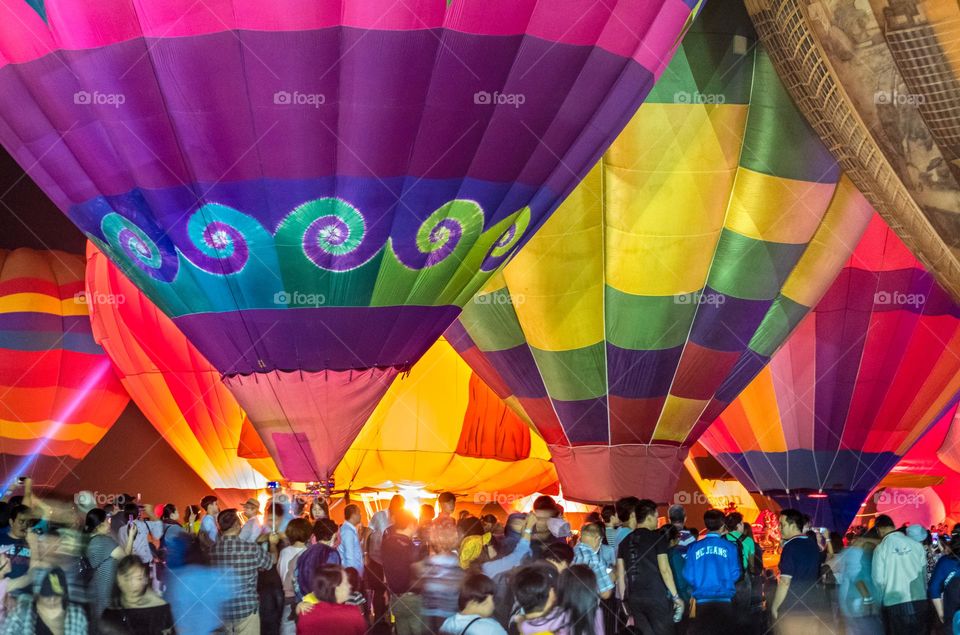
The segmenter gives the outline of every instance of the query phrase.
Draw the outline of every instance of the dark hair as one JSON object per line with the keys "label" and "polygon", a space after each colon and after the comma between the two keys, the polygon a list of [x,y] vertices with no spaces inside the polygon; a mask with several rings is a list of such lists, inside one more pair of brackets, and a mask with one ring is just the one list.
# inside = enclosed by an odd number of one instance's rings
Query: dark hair
{"label": "dark hair", "polygon": [[339,528],[335,522],[329,518],[324,518],[316,521],[313,526],[313,534],[318,542],[325,542],[330,540],[336,535],[339,530]]}
{"label": "dark hair", "polygon": [[438,498],[438,503],[442,506],[446,504],[453,504],[455,507],[456,501],[456,497],[453,493],[444,491],[440,494]]}
{"label": "dark hair", "polygon": [[274,502],[267,507],[271,509],[273,517],[284,517],[286,514],[286,510],[283,503],[278,502]]}
{"label": "dark hair", "polygon": [[348,567],[343,570],[345,572],[352,591],[353,592],[359,591],[363,589],[363,584],[362,579],[358,571],[353,567]]}
{"label": "dark hair", "polygon": [[482,536],[484,533],[482,522],[474,516],[471,515],[464,518],[457,523],[457,527],[458,529],[464,537],[471,536]]}
{"label": "dark hair", "polygon": [[795,526],[798,530],[802,530],[806,516],[798,510],[790,508],[781,510],[780,515],[784,519],[791,524]]}
{"label": "dark hair", "polygon": [[123,505],[123,512],[124,516],[128,518],[132,516],[134,519],[138,519],[140,515],[140,508],[137,504],[132,502],[129,502]]}
{"label": "dark hair", "polygon": [[894,522],[891,517],[885,514],[881,514],[876,517],[874,525],[878,530],[881,528],[889,528],[894,529],[896,526]]}
{"label": "dark hair", "polygon": [[395,523],[395,518],[402,512],[404,511],[405,499],[402,495],[396,493],[390,500],[388,506],[388,514]]}
{"label": "dark hair", "polygon": [[546,544],[542,552],[542,558],[548,561],[561,562],[569,564],[573,561],[574,555],[573,549],[565,542],[559,541],[553,541]]}
{"label": "dark hair", "polygon": [[708,509],[703,516],[704,524],[708,532],[716,532],[725,526],[725,517],[722,511],[715,509]]}
{"label": "dark hair", "polygon": [[118,581],[120,576],[125,574],[130,570],[139,568],[143,572],[147,582],[143,590],[145,592],[146,588],[150,583],[149,568],[138,556],[131,554],[119,560],[116,566],[116,571],[112,599],[112,607],[119,608],[122,606],[120,601],[121,593]]}
{"label": "dark hair", "polygon": [[675,540],[679,540],[680,533],[680,529],[675,525],[671,524],[667,524],[662,529],[669,542],[671,542]]}
{"label": "dark hair", "polygon": [[604,524],[609,523],[614,516],[616,516],[616,510],[615,505],[607,504],[602,507],[600,514]]}
{"label": "dark hair", "polygon": [[332,603],[336,604],[336,588],[342,583],[345,572],[339,565],[328,565],[319,566],[315,572],[313,578],[312,591],[316,598],[321,602]]}
{"label": "dark hair", "polygon": [[636,512],[640,500],[637,497],[631,496],[618,499],[615,504],[616,513],[619,519],[623,523],[627,523],[632,515]]}
{"label": "dark hair", "polygon": [[319,504],[324,514],[324,518],[329,518],[329,507],[328,503],[324,500],[318,497],[319,498],[314,498],[311,502],[308,512],[310,519],[315,521],[320,519],[315,517],[313,509],[314,505]]}
{"label": "dark hair", "polygon": [[360,509],[358,505],[354,504],[349,504],[344,509],[344,517],[345,521],[349,520],[353,515],[355,513],[359,515],[360,513]]}
{"label": "dark hair", "polygon": [[218,497],[213,495],[207,495],[202,498],[200,502],[200,507],[204,512],[208,511],[208,506],[218,501]]}
{"label": "dark hair", "polygon": [[738,525],[744,522],[743,515],[738,512],[732,512],[728,514],[724,520],[725,525],[728,531],[736,531]]}
{"label": "dark hair", "polygon": [[286,537],[290,543],[301,542],[306,542],[311,536],[313,528],[309,521],[303,518],[297,518],[290,521],[287,526],[285,532]]}
{"label": "dark hair", "polygon": [[393,517],[393,527],[397,530],[404,530],[417,524],[417,522],[413,515],[402,509]]}
{"label": "dark hair", "polygon": [[588,522],[581,527],[580,532],[581,537],[586,534],[593,535],[597,537],[603,537],[604,533],[603,527],[599,524],[594,522]]}
{"label": "dark hair", "polygon": [[[62,568],[58,567],[53,567],[44,573],[37,596],[47,595],[51,591],[56,595],[60,596],[62,606],[65,611],[68,608],[70,599],[69,596],[69,586],[66,574]],[[55,584],[51,579],[55,579]],[[59,592],[56,591],[59,586]]]}
{"label": "dark hair", "polygon": [[683,506],[679,504],[673,504],[668,509],[668,516],[669,522],[673,524],[686,522],[686,512]]}
{"label": "dark hair", "polygon": [[217,524],[221,532],[227,532],[236,526],[239,522],[239,511],[233,507],[220,512],[217,516]]}
{"label": "dark hair", "polygon": [[651,515],[657,516],[657,505],[653,500],[647,499],[642,499],[637,502],[635,513],[636,511],[636,519],[638,523],[642,523]]}
{"label": "dark hair", "polygon": [[541,495],[536,498],[533,503],[533,511],[549,511],[555,514],[557,513],[557,505],[553,498],[547,495]]}
{"label": "dark hair", "polygon": [[558,603],[562,611],[566,613],[569,625],[569,634],[574,635],[603,635],[596,633],[594,626],[599,600],[596,577],[589,566],[578,564],[570,567],[560,575]]}
{"label": "dark hair", "polygon": [[9,518],[11,523],[17,520],[18,517],[24,514],[29,514],[31,509],[27,506],[22,504],[13,505],[10,511]]}
{"label": "dark hair", "polygon": [[482,603],[488,597],[495,596],[496,590],[496,586],[493,580],[484,574],[478,573],[474,573],[466,576],[461,586],[458,601],[458,610],[463,611],[470,602]]}
{"label": "dark hair", "polygon": [[86,513],[84,527],[84,533],[91,533],[99,526],[107,520],[107,514],[102,508],[93,508]]}
{"label": "dark hair", "polygon": [[169,520],[173,514],[177,512],[176,506],[172,503],[168,503],[163,506],[161,516],[161,520]]}
{"label": "dark hair", "polygon": [[545,566],[528,565],[519,569],[514,576],[513,583],[513,589],[516,602],[525,613],[535,612],[544,608],[549,598],[549,591],[556,588],[556,570],[553,566],[547,565],[553,572],[549,572]]}
{"label": "dark hair", "polygon": [[421,524],[431,521],[435,518],[435,511],[434,506],[426,503],[421,505],[420,512],[420,520]]}
{"label": "dark hair", "polygon": [[185,520],[190,518],[191,516],[195,519],[199,516],[201,509],[198,505],[187,505],[185,512]]}

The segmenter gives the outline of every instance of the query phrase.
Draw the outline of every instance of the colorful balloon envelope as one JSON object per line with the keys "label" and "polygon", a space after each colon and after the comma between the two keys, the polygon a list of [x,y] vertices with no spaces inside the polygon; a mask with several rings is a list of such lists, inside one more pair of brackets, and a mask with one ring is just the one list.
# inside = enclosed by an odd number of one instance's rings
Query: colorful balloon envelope
{"label": "colorful balloon envelope", "polygon": [[213,489],[262,489],[267,481],[280,478],[277,469],[269,455],[248,461],[238,455],[252,456],[266,451],[254,430],[243,433],[251,424],[233,396],[220,380],[220,374],[196,349],[167,317],[142,293],[93,245],[89,243],[86,275],[88,300],[94,337],[112,359],[126,391],[161,435],[190,467]]}
{"label": "colorful balloon envelope", "polygon": [[955,404],[960,386],[960,321],[958,308],[879,217],[875,217],[846,267],[817,306],[763,370],[700,439],[702,444],[749,489],[771,495],[785,506],[801,507],[819,518],[818,522],[838,530],[845,529],[865,498],[928,428]]}
{"label": "colorful balloon envelope", "polygon": [[[956,420],[957,408],[953,407],[941,417],[902,458],[880,484],[884,491],[877,491],[872,497],[877,507],[893,505],[903,518],[915,514],[915,510],[928,510],[942,503],[942,515],[932,519],[934,524],[944,521],[944,515],[951,526],[960,520],[960,473],[956,472],[954,456],[960,448],[956,447],[958,431]],[[912,524],[920,520],[911,520]]]}
{"label": "colorful balloon envelope", "polygon": [[466,308],[446,337],[488,384],[537,427],[551,449],[565,497],[577,500],[610,500],[629,493],[670,501],[685,455],[707,423],[749,382],[836,276],[873,213],[793,107],[756,39],[745,12],[725,2],[706,6],[653,92],[601,161],[532,240]]}
{"label": "colorful balloon envelope", "polygon": [[234,0],[195,3],[187,0],[1,1],[6,17],[0,25],[0,140],[65,213],[146,293],[220,372],[257,429],[285,477],[295,480],[326,479],[397,374],[412,367],[497,267],[523,243],[585,174],[635,111],[661,72],[700,0],[595,2],[584,0],[370,0],[245,2]]}
{"label": "colorful balloon envelope", "polygon": [[959,3],[939,0],[871,0],[867,2],[840,2],[821,0],[745,0],[764,43],[799,106],[835,154],[852,180],[955,300],[960,302],[960,43],[955,35],[960,16]]}
{"label": "colorful balloon envelope", "polygon": [[110,360],[93,339],[84,291],[84,260],[80,256],[57,251],[0,250],[0,481],[5,492],[20,477],[31,477],[36,486],[48,488],[64,483],[73,488],[81,484],[69,481],[72,469],[109,430],[126,406],[129,398],[114,371]]}
{"label": "colorful balloon envelope", "polygon": [[473,494],[469,501],[478,503],[495,502],[506,503],[523,495],[556,490],[557,476],[545,443],[478,378],[442,337],[427,352],[408,374],[395,381],[337,468],[335,475],[335,488],[349,490],[415,488],[434,492],[449,491],[462,495]]}

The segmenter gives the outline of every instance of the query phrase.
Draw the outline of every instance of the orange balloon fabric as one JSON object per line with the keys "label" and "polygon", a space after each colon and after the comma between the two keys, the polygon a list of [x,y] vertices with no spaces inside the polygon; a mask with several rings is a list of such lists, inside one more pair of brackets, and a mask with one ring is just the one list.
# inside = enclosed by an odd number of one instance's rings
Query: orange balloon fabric
{"label": "orange balloon fabric", "polygon": [[108,431],[129,402],[129,397],[115,374],[110,360],[93,339],[83,283],[84,262],[82,257],[61,252],[18,249],[14,251],[0,250],[0,479],[5,491],[19,476],[30,476],[37,487],[52,488],[66,481],[72,469]]}
{"label": "orange balloon fabric", "polygon": [[[557,476],[545,443],[539,436],[530,434],[522,420],[509,417],[502,402],[493,403],[487,399],[488,387],[473,376],[469,367],[442,337],[409,372],[396,379],[335,471],[335,487],[349,490],[415,488],[434,492],[445,491],[475,495],[474,502],[496,500],[499,495],[525,495],[537,492],[555,491]],[[516,427],[524,427],[529,447],[524,451],[524,436]],[[463,456],[462,451],[475,456]]]}
{"label": "orange balloon fabric", "polygon": [[87,286],[94,336],[114,362],[129,394],[161,435],[212,489],[262,489],[268,480],[279,479],[279,472],[234,397],[222,383],[219,372],[200,354],[175,325],[112,264],[92,243],[88,243]]}
{"label": "orange balloon fabric", "polygon": [[494,391],[483,382],[475,373],[471,373],[469,383],[469,400],[456,452],[462,456],[480,458],[491,458],[503,460],[519,460],[528,458],[530,454],[531,434],[529,426],[500,399]]}

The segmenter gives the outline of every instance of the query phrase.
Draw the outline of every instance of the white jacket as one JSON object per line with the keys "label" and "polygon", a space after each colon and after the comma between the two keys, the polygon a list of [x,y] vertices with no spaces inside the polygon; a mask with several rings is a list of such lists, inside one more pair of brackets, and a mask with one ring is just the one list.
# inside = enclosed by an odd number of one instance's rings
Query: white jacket
{"label": "white jacket", "polygon": [[901,532],[893,531],[884,538],[873,554],[872,571],[875,585],[884,606],[889,606],[926,599],[926,554],[922,545]]}

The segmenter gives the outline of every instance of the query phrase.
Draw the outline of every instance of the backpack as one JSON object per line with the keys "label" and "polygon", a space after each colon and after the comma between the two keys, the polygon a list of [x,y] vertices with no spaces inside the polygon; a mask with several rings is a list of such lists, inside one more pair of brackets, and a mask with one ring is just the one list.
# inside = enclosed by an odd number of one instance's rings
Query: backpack
{"label": "backpack", "polygon": [[298,604],[312,589],[314,575],[317,569],[326,564],[340,565],[341,561],[338,551],[331,547],[322,543],[317,543],[309,547],[301,553],[297,560],[293,582],[293,586]]}
{"label": "backpack", "polygon": [[753,590],[752,577],[749,570],[749,562],[746,570],[743,565],[744,557],[743,543],[746,537],[742,534],[734,541],[737,548],[737,559],[740,575],[738,579],[735,583],[735,593],[732,602],[735,612],[744,611],[749,611],[752,603],[753,595]]}
{"label": "backpack", "polygon": [[95,568],[94,568],[85,554],[81,554],[77,562],[78,577],[79,581],[85,586],[89,587],[93,580],[95,572]]}

